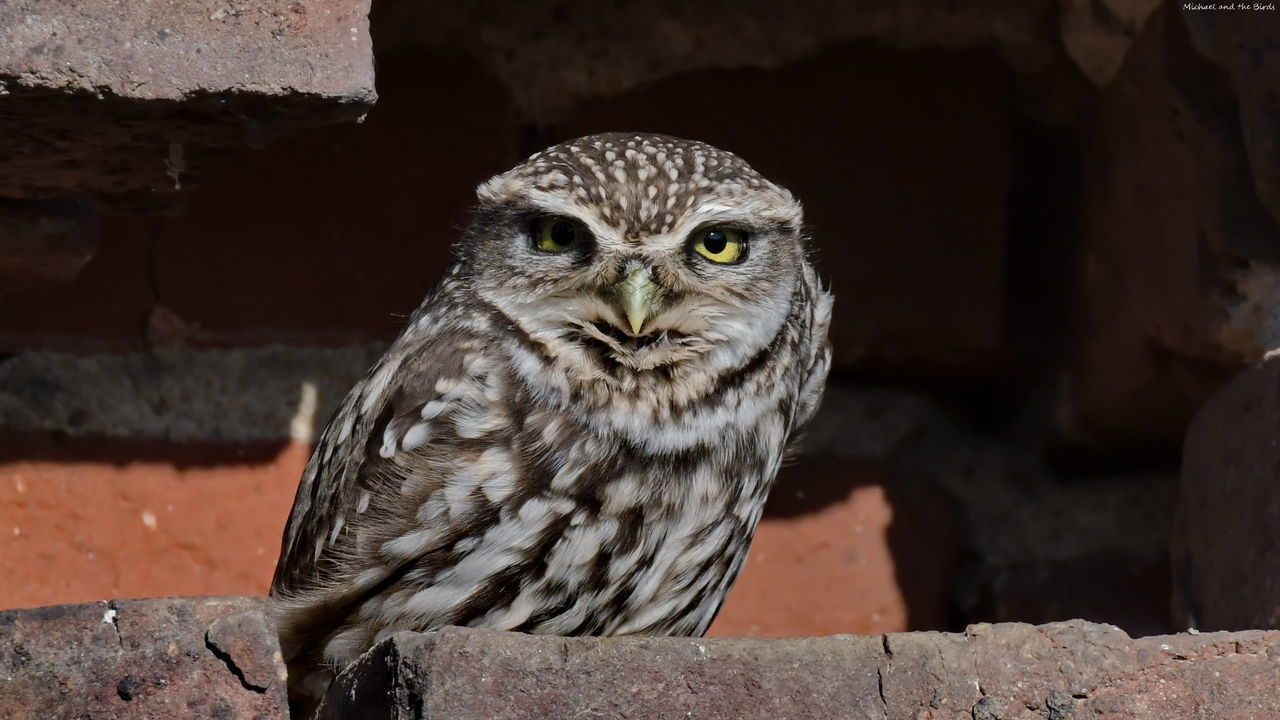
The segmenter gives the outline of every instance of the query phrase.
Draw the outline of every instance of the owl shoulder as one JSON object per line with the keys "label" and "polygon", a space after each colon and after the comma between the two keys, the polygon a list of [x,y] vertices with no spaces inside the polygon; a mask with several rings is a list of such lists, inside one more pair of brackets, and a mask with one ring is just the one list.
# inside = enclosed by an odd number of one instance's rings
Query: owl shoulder
{"label": "owl shoulder", "polygon": [[[370,511],[388,491],[386,484],[404,479],[409,469],[431,455],[448,451],[446,447],[468,433],[468,427],[458,427],[462,410],[475,413],[491,401],[484,381],[495,364],[488,344],[476,333],[454,327],[415,333],[407,330],[344,399],[326,426],[303,473],[282,545],[282,555],[273,584],[273,594],[295,592],[316,581],[328,560],[351,551],[357,517]],[[413,480],[430,483],[428,477]]]}

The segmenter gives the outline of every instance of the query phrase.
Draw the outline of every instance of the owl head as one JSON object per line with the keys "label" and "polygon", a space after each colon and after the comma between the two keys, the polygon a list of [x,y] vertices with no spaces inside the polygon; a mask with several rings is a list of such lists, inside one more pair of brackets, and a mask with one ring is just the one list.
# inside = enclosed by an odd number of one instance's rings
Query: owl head
{"label": "owl head", "polygon": [[677,373],[696,358],[701,371],[738,367],[765,348],[786,320],[805,260],[801,206],[788,191],[764,178],[736,156],[703,143],[659,135],[614,133],[582,137],[541,151],[514,168],[479,185],[476,217],[459,248],[460,264],[469,275],[474,290],[565,365],[598,377],[643,373]]}

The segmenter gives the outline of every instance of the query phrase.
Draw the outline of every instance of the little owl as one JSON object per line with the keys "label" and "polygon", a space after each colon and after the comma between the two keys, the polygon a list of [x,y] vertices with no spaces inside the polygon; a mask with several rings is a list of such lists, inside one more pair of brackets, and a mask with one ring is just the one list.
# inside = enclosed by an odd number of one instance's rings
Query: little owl
{"label": "little owl", "polygon": [[784,453],[816,409],[830,362],[827,332],[832,304],[808,258],[799,202],[737,157],[703,143],[647,134],[603,134],[555,145],[479,186],[476,214],[456,248],[455,262],[371,372],[350,391],[321,436],[297,491],[271,593],[296,703],[323,692],[333,674],[392,632],[464,625],[554,635],[702,635],[741,567]]}

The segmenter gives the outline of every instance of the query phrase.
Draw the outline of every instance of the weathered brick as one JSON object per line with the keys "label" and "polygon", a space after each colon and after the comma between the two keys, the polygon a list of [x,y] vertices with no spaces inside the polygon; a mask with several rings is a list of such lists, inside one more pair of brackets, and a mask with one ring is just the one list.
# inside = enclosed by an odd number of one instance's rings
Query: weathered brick
{"label": "weathered brick", "polygon": [[1176,5],[1165,5],[1152,16],[1130,50],[1124,68],[1099,99],[1098,111],[1086,133],[1082,196],[1079,212],[1079,267],[1072,295],[1075,324],[1057,410],[1065,442],[1105,449],[1149,449],[1173,454],[1194,411],[1237,371],[1279,344],[1280,230],[1260,203],[1241,132],[1237,103],[1222,71],[1195,53]]}
{"label": "weathered brick", "polygon": [[[999,621],[1044,622],[1076,618],[1116,624],[1137,635],[1174,630],[1169,613],[1169,538],[1178,478],[1169,472],[1119,474],[1102,477],[1075,477],[1068,468],[1051,466],[1027,447],[977,432],[925,396],[901,390],[862,387],[836,382],[829,384],[822,406],[807,432],[806,453],[796,468],[806,487],[825,494],[827,504],[854,486],[878,477],[892,515],[885,549],[893,560],[892,584],[875,583],[866,591],[868,599],[899,591],[907,604],[909,629],[944,629],[965,618]],[[834,545],[867,551],[867,540],[832,527],[827,536]],[[771,503],[788,498],[788,476],[782,476]],[[863,590],[838,587],[846,597]],[[829,513],[825,507],[805,520]],[[1100,582],[1114,592],[1098,592]]]}
{"label": "weathered brick", "polygon": [[262,599],[238,597],[101,601],[89,604],[0,611],[0,716],[13,720],[60,718],[155,720],[178,718],[221,720],[232,717],[259,720],[288,720],[284,685],[285,673],[274,628],[266,616]]}
{"label": "weathered brick", "polygon": [[92,204],[84,197],[70,196],[40,201],[0,201],[0,298],[30,287],[54,286],[60,288],[70,283],[92,256],[97,240],[97,228]]}
{"label": "weathered brick", "polygon": [[110,0],[17,0],[0,5],[0,195],[22,197],[54,195],[73,190],[111,195],[132,193],[140,197],[176,189],[189,174],[200,175],[217,146],[257,144],[301,128],[354,119],[364,114],[374,99],[372,49],[367,27],[368,0],[327,0],[307,3],[279,0],[225,7],[207,3],[121,3]]}
{"label": "weathered brick", "polygon": [[69,285],[29,287],[5,294],[0,302],[0,354],[10,354],[31,349],[52,349],[72,351],[137,349],[143,347],[146,322],[154,302],[148,274],[148,249],[157,219],[133,214],[103,213],[98,222],[99,249]]}
{"label": "weathered brick", "polygon": [[1196,414],[1188,430],[1184,448],[1178,522],[1174,541],[1178,602],[1182,622],[1205,629],[1280,628],[1280,556],[1274,551],[1280,544],[1280,487],[1276,480],[1276,468],[1280,466],[1280,451],[1275,444],[1280,428],[1280,360],[1274,359],[1240,373]]}
{"label": "weathered brick", "polygon": [[400,633],[384,641],[340,675],[319,711],[322,719],[358,716],[370,720],[424,718],[511,720],[596,714],[610,717],[861,718],[880,720],[1007,720],[1108,718],[1112,720],[1162,720],[1173,717],[1229,717],[1240,720],[1274,718],[1280,711],[1280,631],[1161,636],[1133,639],[1111,626],[1076,621],[1038,626],[1016,624],[971,626],[964,634],[915,633],[874,636],[837,636],[781,640],[641,638],[559,638],[454,628],[431,634]]}
{"label": "weathered brick", "polygon": [[953,591],[952,580],[961,546],[956,510],[942,492],[897,478],[886,466],[844,458],[805,458],[787,467],[780,473],[744,568],[708,634],[719,637],[819,635],[837,633],[868,633],[945,628]]}
{"label": "weathered brick", "polygon": [[[352,341],[391,338],[443,272],[474,199],[474,185],[515,162],[518,125],[505,92],[463,57],[430,54],[379,58],[379,102],[364,124],[321,129],[260,151],[246,151],[217,178],[192,194],[186,211],[165,221],[158,231],[154,264],[157,299],[185,322],[196,326],[188,341],[212,345],[273,343],[338,344]],[[453,108],[474,108],[475,112],[442,111],[442,102]]]}
{"label": "weathered brick", "polygon": [[302,443],[280,446],[180,445],[82,441],[64,445],[7,435],[0,444],[0,577],[0,607],[31,606],[88,601],[105,597],[240,594],[265,594],[273,572],[282,532],[308,450]]}
{"label": "weathered brick", "polygon": [[0,427],[20,431],[50,431],[76,437],[146,438],[177,441],[276,442],[291,438],[309,441],[346,393],[384,351],[381,342],[332,348],[276,346],[194,350],[179,344],[164,345],[146,353],[86,354],[27,352],[0,361]]}

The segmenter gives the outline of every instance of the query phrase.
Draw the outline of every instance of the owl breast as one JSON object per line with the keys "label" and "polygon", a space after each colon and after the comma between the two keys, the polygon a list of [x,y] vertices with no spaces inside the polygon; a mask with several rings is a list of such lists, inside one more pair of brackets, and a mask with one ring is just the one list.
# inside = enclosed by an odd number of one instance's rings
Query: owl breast
{"label": "owl breast", "polygon": [[384,566],[403,565],[392,585],[366,601],[358,611],[359,621],[334,635],[325,654],[339,663],[393,632],[458,624],[545,634],[701,634],[710,623],[741,566],[784,451],[788,413],[786,384],[745,377],[734,387],[722,388],[717,402],[658,409],[641,397],[594,406],[533,392],[507,358],[471,358],[461,382],[442,384],[449,401],[411,413],[413,425],[390,423],[383,449],[403,467],[389,473],[405,480],[395,497],[413,509],[409,527],[380,543]]}

